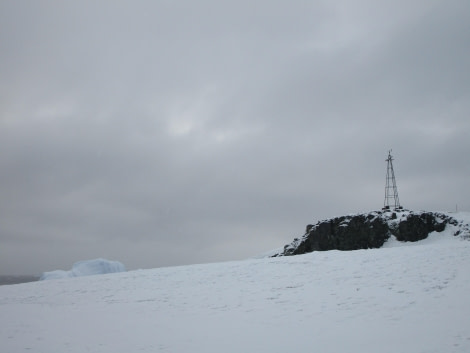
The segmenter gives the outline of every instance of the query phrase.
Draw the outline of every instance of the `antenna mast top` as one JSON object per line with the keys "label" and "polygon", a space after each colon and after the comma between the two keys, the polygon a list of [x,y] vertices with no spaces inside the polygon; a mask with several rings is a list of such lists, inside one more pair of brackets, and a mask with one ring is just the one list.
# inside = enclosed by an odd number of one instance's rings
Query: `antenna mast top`
{"label": "antenna mast top", "polygon": [[385,189],[385,194],[384,205],[383,210],[388,210],[392,209],[399,210],[404,209],[400,205],[398,194],[392,161],[393,159],[391,153],[392,150],[389,150],[388,157],[386,160],[387,164],[386,182]]}

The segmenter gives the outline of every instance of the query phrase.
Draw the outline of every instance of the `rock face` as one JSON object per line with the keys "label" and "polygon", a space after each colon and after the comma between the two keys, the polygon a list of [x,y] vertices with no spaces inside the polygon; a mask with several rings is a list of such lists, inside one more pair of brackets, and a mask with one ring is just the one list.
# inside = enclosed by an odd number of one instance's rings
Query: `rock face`
{"label": "rock face", "polygon": [[451,217],[442,213],[424,212],[414,212],[406,210],[396,211],[377,211],[364,214],[337,217],[332,219],[321,221],[314,225],[308,225],[305,233],[301,239],[296,238],[292,243],[285,246],[283,251],[275,256],[283,256],[296,255],[315,251],[334,250],[355,250],[381,247],[392,234],[398,241],[418,241],[426,238],[430,233],[435,231],[440,232],[444,230],[447,224],[457,225],[457,221]]}
{"label": "rock face", "polygon": [[442,232],[450,218],[441,218],[437,214],[426,212],[428,213],[414,214],[409,214],[407,218],[401,221],[392,233],[396,236],[397,240],[402,241],[418,241],[427,238],[428,234],[434,231]]}

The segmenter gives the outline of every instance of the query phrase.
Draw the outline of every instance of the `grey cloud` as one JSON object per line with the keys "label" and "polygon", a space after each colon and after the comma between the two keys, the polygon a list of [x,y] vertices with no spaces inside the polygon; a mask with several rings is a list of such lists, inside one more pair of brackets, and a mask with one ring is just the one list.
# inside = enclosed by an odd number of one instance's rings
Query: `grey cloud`
{"label": "grey cloud", "polygon": [[470,207],[466,187],[469,122],[468,5],[466,1],[377,2],[365,0],[353,4],[348,1],[322,2],[234,2],[229,4],[213,1],[179,3],[164,1],[3,2],[0,6],[0,172],[0,273],[34,273],[72,266],[72,262],[94,257],[106,257],[121,261],[129,268],[149,267],[244,258],[282,245],[301,233],[305,224],[327,217],[382,207],[386,152],[393,147],[401,199],[405,207],[436,210]]}

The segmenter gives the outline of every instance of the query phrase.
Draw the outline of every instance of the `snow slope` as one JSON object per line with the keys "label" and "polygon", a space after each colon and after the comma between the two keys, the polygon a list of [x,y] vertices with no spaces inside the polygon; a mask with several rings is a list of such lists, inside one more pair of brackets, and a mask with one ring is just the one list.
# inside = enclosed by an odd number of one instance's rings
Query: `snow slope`
{"label": "snow slope", "polygon": [[343,252],[337,251],[316,252],[295,256],[165,268],[5,286],[0,287],[0,338],[2,352],[98,352],[102,353],[131,352],[197,352],[206,353],[239,352],[394,352],[470,352],[470,242],[443,232],[429,237],[424,241],[397,247],[391,242],[386,248]]}
{"label": "snow slope", "polygon": [[65,278],[85,276],[104,274],[121,272],[125,272],[126,270],[125,266],[121,263],[117,261],[112,261],[100,258],[97,259],[80,261],[75,263],[70,271],[58,270],[47,272],[45,272],[41,275],[40,280],[60,279]]}

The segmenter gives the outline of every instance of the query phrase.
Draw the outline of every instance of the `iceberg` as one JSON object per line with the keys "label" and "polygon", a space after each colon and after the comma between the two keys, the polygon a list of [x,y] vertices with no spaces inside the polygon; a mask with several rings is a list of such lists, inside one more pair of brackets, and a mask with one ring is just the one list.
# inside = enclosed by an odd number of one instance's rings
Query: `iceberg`
{"label": "iceberg", "polygon": [[65,278],[86,276],[104,274],[112,273],[125,272],[126,270],[125,266],[121,262],[108,260],[101,258],[97,258],[99,259],[88,260],[76,262],[69,271],[57,270],[45,272],[41,275],[40,280],[62,279]]}

